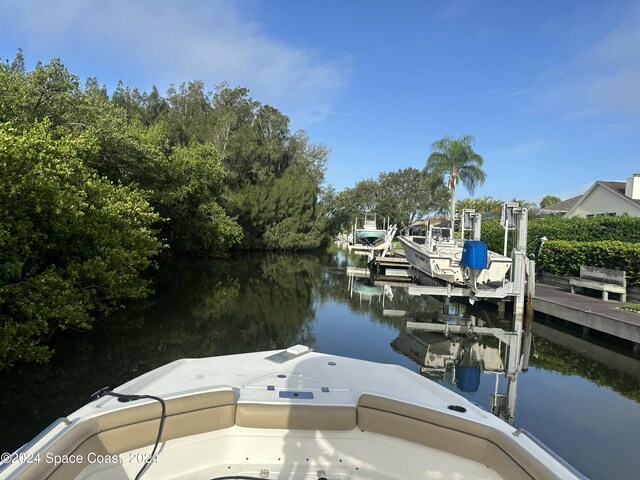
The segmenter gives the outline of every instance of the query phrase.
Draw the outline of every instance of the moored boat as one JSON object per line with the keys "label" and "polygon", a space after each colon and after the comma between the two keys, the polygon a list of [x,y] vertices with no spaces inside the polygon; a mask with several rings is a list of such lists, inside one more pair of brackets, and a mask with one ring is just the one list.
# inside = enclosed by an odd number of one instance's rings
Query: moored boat
{"label": "moored boat", "polygon": [[387,230],[378,228],[375,214],[372,218],[367,215],[366,214],[363,220],[362,228],[358,228],[357,221],[354,227],[354,233],[355,243],[370,246],[375,245],[384,241],[387,234]]}
{"label": "moored boat", "polygon": [[[411,265],[418,270],[432,277],[448,282],[462,285],[470,283],[470,275],[461,262],[465,241],[454,238],[450,228],[441,228],[431,227],[426,237],[406,236],[397,238],[403,246],[405,256]],[[503,282],[512,264],[512,258],[491,251],[487,251],[486,267],[481,270],[473,283],[483,284]]]}
{"label": "moored boat", "polygon": [[447,478],[468,479],[570,479],[584,478],[524,430],[517,430],[467,400],[432,381],[402,367],[313,352],[305,346],[298,345],[290,349],[197,359],[179,360],[145,374],[113,390],[96,391],[95,400],[59,421],[7,459],[0,472],[0,479],[169,479],[323,479],[327,480]]}

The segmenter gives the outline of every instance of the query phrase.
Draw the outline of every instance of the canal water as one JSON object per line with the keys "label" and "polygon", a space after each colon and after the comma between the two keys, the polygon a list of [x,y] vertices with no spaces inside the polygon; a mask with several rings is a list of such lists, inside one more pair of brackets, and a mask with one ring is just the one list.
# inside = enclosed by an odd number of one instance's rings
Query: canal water
{"label": "canal water", "polygon": [[[69,335],[55,342],[56,354],[48,365],[21,366],[0,374],[0,451],[13,451],[58,417],[66,415],[88,401],[90,394],[104,386],[114,387],[149,370],[179,358],[209,356],[282,348],[301,342],[321,352],[400,365],[427,376],[490,410],[495,393],[506,393],[507,378],[499,372],[507,348],[492,335],[445,336],[439,333],[406,330],[407,321],[428,325],[463,324],[471,316],[477,326],[509,329],[508,323],[497,321],[495,311],[453,303],[446,305],[434,298],[410,296],[406,287],[376,288],[346,274],[346,267],[359,261],[340,252],[296,255],[240,255],[224,260],[175,261],[161,266],[155,277],[155,296],[88,332]],[[528,368],[518,374],[513,422],[516,427],[526,428],[591,479],[636,478],[640,475],[640,361],[623,348],[600,339],[585,340],[561,327],[535,322]],[[455,368],[452,363],[472,365],[464,372]],[[420,356],[424,361],[426,344],[430,350],[429,361],[416,362]],[[482,362],[464,363],[471,357]]]}

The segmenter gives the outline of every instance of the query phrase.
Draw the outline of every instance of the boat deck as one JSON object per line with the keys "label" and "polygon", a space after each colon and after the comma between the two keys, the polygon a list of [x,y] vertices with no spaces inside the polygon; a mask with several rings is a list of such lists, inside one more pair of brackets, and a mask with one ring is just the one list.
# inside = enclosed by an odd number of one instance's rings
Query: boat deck
{"label": "boat deck", "polygon": [[403,367],[310,352],[307,347],[297,346],[285,350],[176,361],[136,378],[116,389],[122,394],[162,397],[166,409],[148,396],[122,402],[110,396],[101,397],[78,410],[23,451],[24,455],[58,456],[60,463],[10,464],[0,475],[0,480],[29,480],[43,477],[52,480],[132,480],[155,443],[160,439],[157,457],[144,475],[145,480],[170,480],[239,478],[246,477],[278,480],[329,479],[493,479],[528,480],[538,478],[573,480],[580,478],[524,431],[517,430],[459,395]]}

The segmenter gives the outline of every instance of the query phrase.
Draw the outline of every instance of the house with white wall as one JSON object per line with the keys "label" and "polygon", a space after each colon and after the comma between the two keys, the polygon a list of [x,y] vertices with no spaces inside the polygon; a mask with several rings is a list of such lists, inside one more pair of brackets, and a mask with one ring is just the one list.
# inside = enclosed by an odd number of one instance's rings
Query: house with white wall
{"label": "house with white wall", "polygon": [[596,215],[611,215],[615,216],[628,215],[634,217],[640,217],[640,174],[635,174],[624,182],[597,181],[581,196],[575,197],[540,209],[540,214],[563,214],[567,217],[588,217]]}

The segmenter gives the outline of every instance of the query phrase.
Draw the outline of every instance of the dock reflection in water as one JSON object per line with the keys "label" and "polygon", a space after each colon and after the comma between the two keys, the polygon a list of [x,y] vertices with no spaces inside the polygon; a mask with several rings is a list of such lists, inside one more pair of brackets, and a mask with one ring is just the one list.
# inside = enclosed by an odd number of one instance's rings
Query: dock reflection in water
{"label": "dock reflection in water", "polygon": [[[489,408],[492,413],[513,425],[515,421],[518,373],[528,368],[532,333],[511,332],[495,327],[478,326],[478,320],[472,316],[465,318],[442,315],[439,322],[407,322],[407,326],[391,344],[393,348],[399,351],[420,365],[420,372],[430,378],[443,380],[455,386],[460,392],[471,393],[478,391],[483,373],[495,375],[494,389],[489,401]],[[506,381],[505,391],[499,391],[501,386],[500,378],[503,374]]]}

